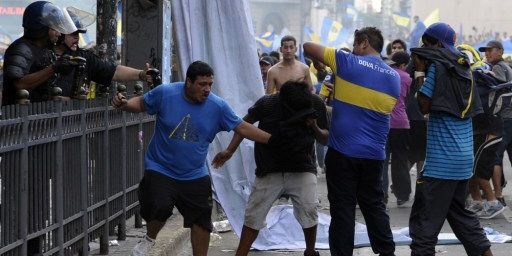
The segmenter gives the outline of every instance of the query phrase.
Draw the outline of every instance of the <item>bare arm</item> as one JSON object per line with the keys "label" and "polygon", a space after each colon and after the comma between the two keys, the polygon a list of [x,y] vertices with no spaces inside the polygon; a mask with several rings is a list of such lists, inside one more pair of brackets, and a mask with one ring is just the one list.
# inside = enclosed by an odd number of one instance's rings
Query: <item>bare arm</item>
{"label": "bare arm", "polygon": [[25,89],[26,90],[31,90],[42,84],[42,83],[46,81],[54,75],[53,65],[49,65],[49,66],[39,71],[29,74],[26,75],[17,81],[15,83],[15,87],[19,90]]}
{"label": "bare arm", "polygon": [[[429,113],[431,108],[432,103],[431,99],[422,93],[418,91],[416,96],[420,110],[421,113],[425,115]],[[426,71],[427,63],[424,59],[419,58],[416,54],[413,54],[412,57],[415,67],[415,70],[419,72],[424,72]],[[415,78],[415,83],[416,81],[417,88],[421,88],[423,85],[425,78],[424,76],[419,76]]]}
{"label": "bare arm", "polygon": [[431,99],[425,96],[421,93],[420,92],[417,96],[418,103],[420,108],[420,112],[425,115],[428,114],[429,114],[432,102],[431,104]]}
{"label": "bare arm", "polygon": [[305,79],[306,77],[305,81],[308,85],[308,87],[313,94],[315,91],[315,89],[312,83],[311,74],[310,70],[309,72],[309,67],[305,66],[304,72],[306,73],[305,76],[306,74]]}
{"label": "bare arm", "polygon": [[142,70],[140,70],[125,66],[121,65],[117,65],[114,75],[112,79],[114,81],[124,82],[129,81],[134,81],[139,80],[139,75]]}
{"label": "bare arm", "polygon": [[[212,164],[214,168],[218,168],[224,165],[224,163],[230,159],[243,140],[244,138],[243,136],[235,131],[234,135],[231,140],[227,148],[224,150],[218,153],[214,158],[212,162]],[[246,115],[243,119],[246,123],[253,124],[254,122],[250,116]]]}
{"label": "bare arm", "polygon": [[112,104],[115,108],[119,108],[125,111],[136,113],[144,112],[145,111],[144,102],[143,96],[140,96],[134,97],[128,100],[126,98],[123,94],[119,93],[112,99]]}
{"label": "bare arm", "polygon": [[[124,82],[131,81],[141,80],[141,76],[145,79],[145,72],[150,68],[149,63],[146,63],[145,69],[141,70],[133,68],[127,66],[119,65],[116,66],[116,70],[115,72],[112,80]],[[143,72],[143,75],[140,74]]]}
{"label": "bare arm", "polygon": [[326,145],[328,140],[329,133],[328,130],[324,129],[321,129],[317,124],[316,119],[309,119],[308,121],[307,119],[307,124],[313,129],[315,137],[315,139],[323,145]]}
{"label": "bare arm", "polygon": [[276,84],[274,71],[273,67],[272,69],[271,67],[267,73],[267,83],[266,94],[271,94],[275,92],[276,88]]}
{"label": "bare arm", "polygon": [[[425,115],[429,113],[430,111],[431,106],[432,102],[430,98],[424,95],[423,93],[419,92],[418,92],[416,96],[420,110],[421,113]],[[423,85],[424,79],[424,77],[419,77],[415,80],[418,86],[419,89]]]}
{"label": "bare arm", "polygon": [[234,129],[235,132],[242,136],[246,138],[260,143],[267,144],[271,134],[268,133],[262,130],[247,122],[243,121]]}
{"label": "bare arm", "polygon": [[310,42],[305,42],[307,43],[304,43],[303,47],[305,55],[322,62],[325,63],[324,57],[324,53],[325,47],[319,44],[314,43]]}

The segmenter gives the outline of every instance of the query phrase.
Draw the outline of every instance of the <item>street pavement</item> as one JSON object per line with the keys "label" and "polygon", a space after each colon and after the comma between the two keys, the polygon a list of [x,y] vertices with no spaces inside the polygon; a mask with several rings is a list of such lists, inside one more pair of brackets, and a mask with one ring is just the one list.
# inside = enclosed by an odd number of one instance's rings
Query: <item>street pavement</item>
{"label": "street pavement", "polygon": [[[239,239],[233,231],[222,233],[213,233],[211,238],[210,247],[208,255],[215,256],[234,255]],[[396,198],[390,193],[389,203],[388,204],[391,228],[394,229],[407,227],[412,203],[407,203],[408,207],[402,208],[397,208],[396,202]],[[512,232],[512,212],[507,208],[504,213],[493,219],[487,220],[481,220],[482,225],[510,235]],[[327,198],[327,191],[325,179],[325,175],[320,174],[318,178],[318,193],[323,212],[329,215],[329,204]],[[466,255],[462,245],[445,245],[436,247],[436,254],[443,255]],[[507,164],[505,171],[505,176],[509,180],[509,184],[504,190],[505,199],[509,205],[512,205],[512,168]],[[512,243],[504,244],[493,244],[492,249],[495,256],[507,256],[511,255],[512,247]],[[282,251],[251,251],[250,255],[266,256],[267,255],[303,255],[302,251],[298,252]],[[410,250],[408,246],[396,246],[396,255],[401,256],[410,255]],[[370,247],[360,248],[354,250],[354,255],[374,255]],[[192,255],[189,243],[184,243],[180,253],[177,255],[184,256]],[[364,224],[364,219],[359,209],[356,209],[356,221]],[[452,232],[446,221],[441,232]],[[411,175],[412,184],[415,184],[416,172],[413,168]],[[329,250],[321,250],[319,255],[330,255]],[[415,195],[411,195],[411,200],[414,196]],[[506,159],[505,163],[509,163]]]}

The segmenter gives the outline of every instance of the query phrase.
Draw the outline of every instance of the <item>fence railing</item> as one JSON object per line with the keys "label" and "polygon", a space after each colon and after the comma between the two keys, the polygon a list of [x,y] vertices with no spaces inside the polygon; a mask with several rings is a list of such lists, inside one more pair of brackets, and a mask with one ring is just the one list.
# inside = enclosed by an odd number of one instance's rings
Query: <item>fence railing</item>
{"label": "fence railing", "polygon": [[[154,128],[154,117],[143,114],[131,114],[110,107],[107,97],[94,100],[52,101],[19,105],[3,106],[0,118],[0,255],[28,255],[32,254],[53,255],[88,255],[90,241],[100,238],[100,253],[108,253],[108,237],[117,233],[118,239],[123,240],[126,234],[126,220],[138,212],[137,186],[143,174],[143,161],[144,153]],[[136,216],[136,225],[140,225],[140,217]]]}

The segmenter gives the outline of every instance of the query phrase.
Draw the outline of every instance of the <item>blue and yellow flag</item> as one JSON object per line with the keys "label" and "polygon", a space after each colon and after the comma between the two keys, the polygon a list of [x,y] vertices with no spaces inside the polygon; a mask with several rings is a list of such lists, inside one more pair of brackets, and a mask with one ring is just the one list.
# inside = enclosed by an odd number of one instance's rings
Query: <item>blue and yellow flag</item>
{"label": "blue and yellow flag", "polygon": [[321,30],[320,39],[322,44],[329,47],[333,47],[337,48],[341,47],[351,34],[348,30],[344,28],[340,22],[334,20],[329,17],[324,17]]}
{"label": "blue and yellow flag", "polygon": [[255,38],[259,46],[259,47],[262,51],[263,52],[268,53],[272,51],[273,49],[274,39],[275,41],[276,36],[274,32],[266,32],[260,36]]}
{"label": "blue and yellow flag", "polygon": [[320,35],[317,34],[311,27],[307,26],[305,26],[304,29],[304,33],[306,40],[306,41],[310,41],[316,43],[321,43]]}
{"label": "blue and yellow flag", "polygon": [[346,13],[348,18],[354,20],[356,19],[357,15],[357,11],[353,5],[349,4],[348,4],[346,8]]}
{"label": "blue and yellow flag", "polygon": [[410,19],[409,17],[397,14],[393,14],[392,17],[395,23],[396,24],[400,26],[409,27]]}

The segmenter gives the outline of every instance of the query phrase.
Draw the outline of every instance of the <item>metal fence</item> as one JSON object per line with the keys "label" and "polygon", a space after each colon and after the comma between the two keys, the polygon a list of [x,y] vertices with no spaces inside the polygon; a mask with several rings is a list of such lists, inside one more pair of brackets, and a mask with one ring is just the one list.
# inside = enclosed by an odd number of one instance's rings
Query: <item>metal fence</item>
{"label": "metal fence", "polygon": [[131,114],[110,107],[107,98],[92,100],[53,101],[1,107],[0,124],[0,255],[29,255],[33,253],[40,255],[88,255],[90,241],[100,238],[100,253],[108,253],[108,236],[117,233],[118,239],[123,240],[126,234],[126,219],[134,215],[138,210],[137,186],[143,174],[143,162],[144,152],[154,129],[154,118],[145,114]]}

